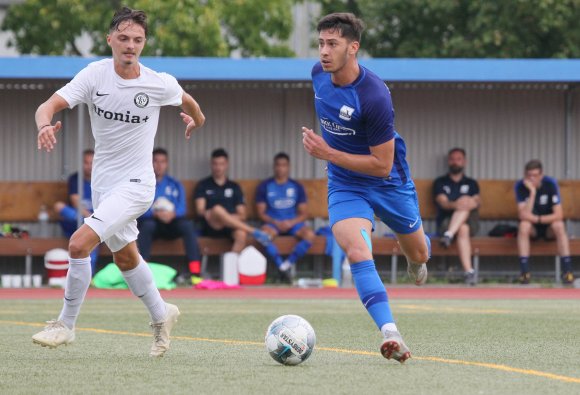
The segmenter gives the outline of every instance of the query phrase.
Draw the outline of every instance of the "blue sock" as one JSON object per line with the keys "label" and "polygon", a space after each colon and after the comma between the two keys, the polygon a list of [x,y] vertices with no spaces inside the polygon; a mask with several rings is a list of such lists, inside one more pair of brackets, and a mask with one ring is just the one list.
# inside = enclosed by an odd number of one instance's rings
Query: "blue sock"
{"label": "blue sock", "polygon": [[277,248],[274,243],[269,243],[265,248],[267,254],[272,258],[278,268],[283,262],[282,258],[280,255]]}
{"label": "blue sock", "polygon": [[351,265],[351,271],[354,283],[362,303],[365,307],[380,330],[386,323],[394,323],[394,319],[390,307],[386,290],[376,270],[375,264],[373,260],[366,260]]}
{"label": "blue sock", "polygon": [[296,246],[291,254],[289,255],[288,260],[291,264],[293,264],[299,259],[304,256],[313,243],[307,240],[301,240]]}
{"label": "blue sock", "polygon": [[569,256],[562,256],[561,258],[560,256],[560,260],[562,271],[563,273],[572,272],[571,257]]}
{"label": "blue sock", "polygon": [[529,271],[529,257],[525,257],[521,256],[520,258],[519,256],[520,269],[522,273],[528,273]]}

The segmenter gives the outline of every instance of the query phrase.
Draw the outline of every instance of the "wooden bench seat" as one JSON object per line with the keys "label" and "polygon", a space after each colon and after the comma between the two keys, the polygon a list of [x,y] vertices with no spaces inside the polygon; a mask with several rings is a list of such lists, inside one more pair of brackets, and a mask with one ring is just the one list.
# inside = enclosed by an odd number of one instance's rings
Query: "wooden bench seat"
{"label": "wooden bench seat", "polygon": [[[0,182],[0,222],[35,222],[41,205],[45,205],[50,211],[55,201],[67,199],[66,182]],[[514,180],[478,180],[480,186],[482,203],[480,214],[481,220],[517,220],[517,209],[514,192]],[[67,239],[43,239],[35,238],[24,240],[0,238],[0,256],[26,256],[27,272],[34,256],[43,256],[45,252],[53,248],[67,248]],[[478,266],[480,256],[517,256],[517,245],[515,239],[481,237],[475,237],[473,241],[474,265]],[[308,207],[311,218],[319,218],[326,219],[328,215],[326,179],[299,180],[304,184],[308,199]],[[564,214],[567,220],[580,220],[580,180],[561,180],[560,184]],[[433,180],[420,180],[415,180],[422,217],[426,220],[434,220],[436,213],[432,192]],[[373,238],[374,254],[392,256],[392,266],[396,270],[397,260],[401,253],[395,240],[387,237]],[[237,180],[245,194],[249,219],[256,220],[255,201],[255,190],[261,179]],[[199,238],[201,250],[204,255],[218,255],[230,250],[231,241],[219,239]],[[180,240],[166,241],[158,240],[153,243],[152,256],[185,254]],[[531,256],[557,256],[556,242],[534,242],[531,246]],[[194,180],[183,180],[189,209],[187,214],[188,218],[194,218],[193,203]],[[276,239],[276,244],[282,254],[289,254],[297,241],[291,237],[281,237]],[[457,256],[457,250],[453,244],[450,249],[442,249],[434,239],[433,243],[432,256]],[[319,255],[324,253],[325,238],[319,235],[308,252],[311,255]],[[574,239],[571,234],[571,255],[576,256],[580,255],[580,239]],[[559,282],[558,270],[560,262],[556,259],[556,277]],[[101,254],[106,255],[111,253],[106,248],[101,248]],[[51,221],[57,221],[57,216],[51,212]]]}

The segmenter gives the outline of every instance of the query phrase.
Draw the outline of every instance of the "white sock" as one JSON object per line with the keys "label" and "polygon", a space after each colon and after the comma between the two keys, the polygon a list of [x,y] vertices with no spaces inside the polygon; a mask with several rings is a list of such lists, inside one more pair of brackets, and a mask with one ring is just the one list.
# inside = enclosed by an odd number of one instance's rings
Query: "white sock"
{"label": "white sock", "polygon": [[122,274],[130,289],[134,295],[140,298],[147,308],[153,322],[160,322],[165,320],[166,316],[166,306],[154,282],[151,270],[144,260],[140,257],[140,262],[136,268],[123,272]]}
{"label": "white sock", "polygon": [[453,235],[454,236],[450,231],[445,231],[444,234],[444,236],[446,236],[452,239],[453,239]]}
{"label": "white sock", "polygon": [[90,257],[75,259],[69,257],[69,267],[66,279],[64,301],[63,307],[58,319],[62,321],[70,329],[74,329],[77,318],[82,304],[91,281],[91,263]]}
{"label": "white sock", "polygon": [[388,324],[384,324],[381,328],[381,331],[384,335],[386,331],[390,332],[399,332],[395,323],[386,323]]}

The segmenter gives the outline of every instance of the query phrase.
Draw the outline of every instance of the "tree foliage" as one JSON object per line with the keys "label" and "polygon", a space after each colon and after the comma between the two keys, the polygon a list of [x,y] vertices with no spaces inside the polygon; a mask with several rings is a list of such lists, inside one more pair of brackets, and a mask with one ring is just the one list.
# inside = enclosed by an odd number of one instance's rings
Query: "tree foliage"
{"label": "tree foliage", "polygon": [[[292,31],[292,6],[296,0],[135,0],[129,5],[133,8],[145,10],[149,18],[149,36],[144,55],[175,56],[228,56],[236,51],[243,56],[293,56],[292,52],[285,43]],[[13,31],[14,39],[8,44],[16,47],[21,53],[55,55],[63,54],[81,55],[77,43],[80,37],[89,35],[93,42],[92,54],[109,56],[110,50],[106,42],[106,36],[113,13],[125,3],[118,0],[27,0],[10,7],[2,25],[2,30]]]}
{"label": "tree foliage", "polygon": [[580,0],[371,0],[321,0],[323,15],[333,12],[353,12],[364,20],[367,28],[363,36],[362,48],[371,56],[380,57],[509,58],[580,58]]}

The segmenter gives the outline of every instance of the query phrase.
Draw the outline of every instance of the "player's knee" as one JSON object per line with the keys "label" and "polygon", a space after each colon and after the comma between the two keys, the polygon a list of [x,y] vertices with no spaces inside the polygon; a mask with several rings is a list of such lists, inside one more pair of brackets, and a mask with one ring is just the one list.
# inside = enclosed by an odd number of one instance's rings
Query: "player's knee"
{"label": "player's knee", "polygon": [[345,252],[349,262],[354,263],[372,259],[372,255],[368,248],[355,245],[347,248]]}
{"label": "player's knee", "polygon": [[407,254],[407,259],[412,263],[417,264],[421,264],[426,263],[429,259],[430,258],[428,249],[426,245],[419,248],[418,248]]}
{"label": "player's knee", "polygon": [[88,257],[90,253],[90,247],[86,246],[86,243],[83,243],[81,239],[76,232],[71,236],[69,242],[68,249],[70,257],[76,259]]}

